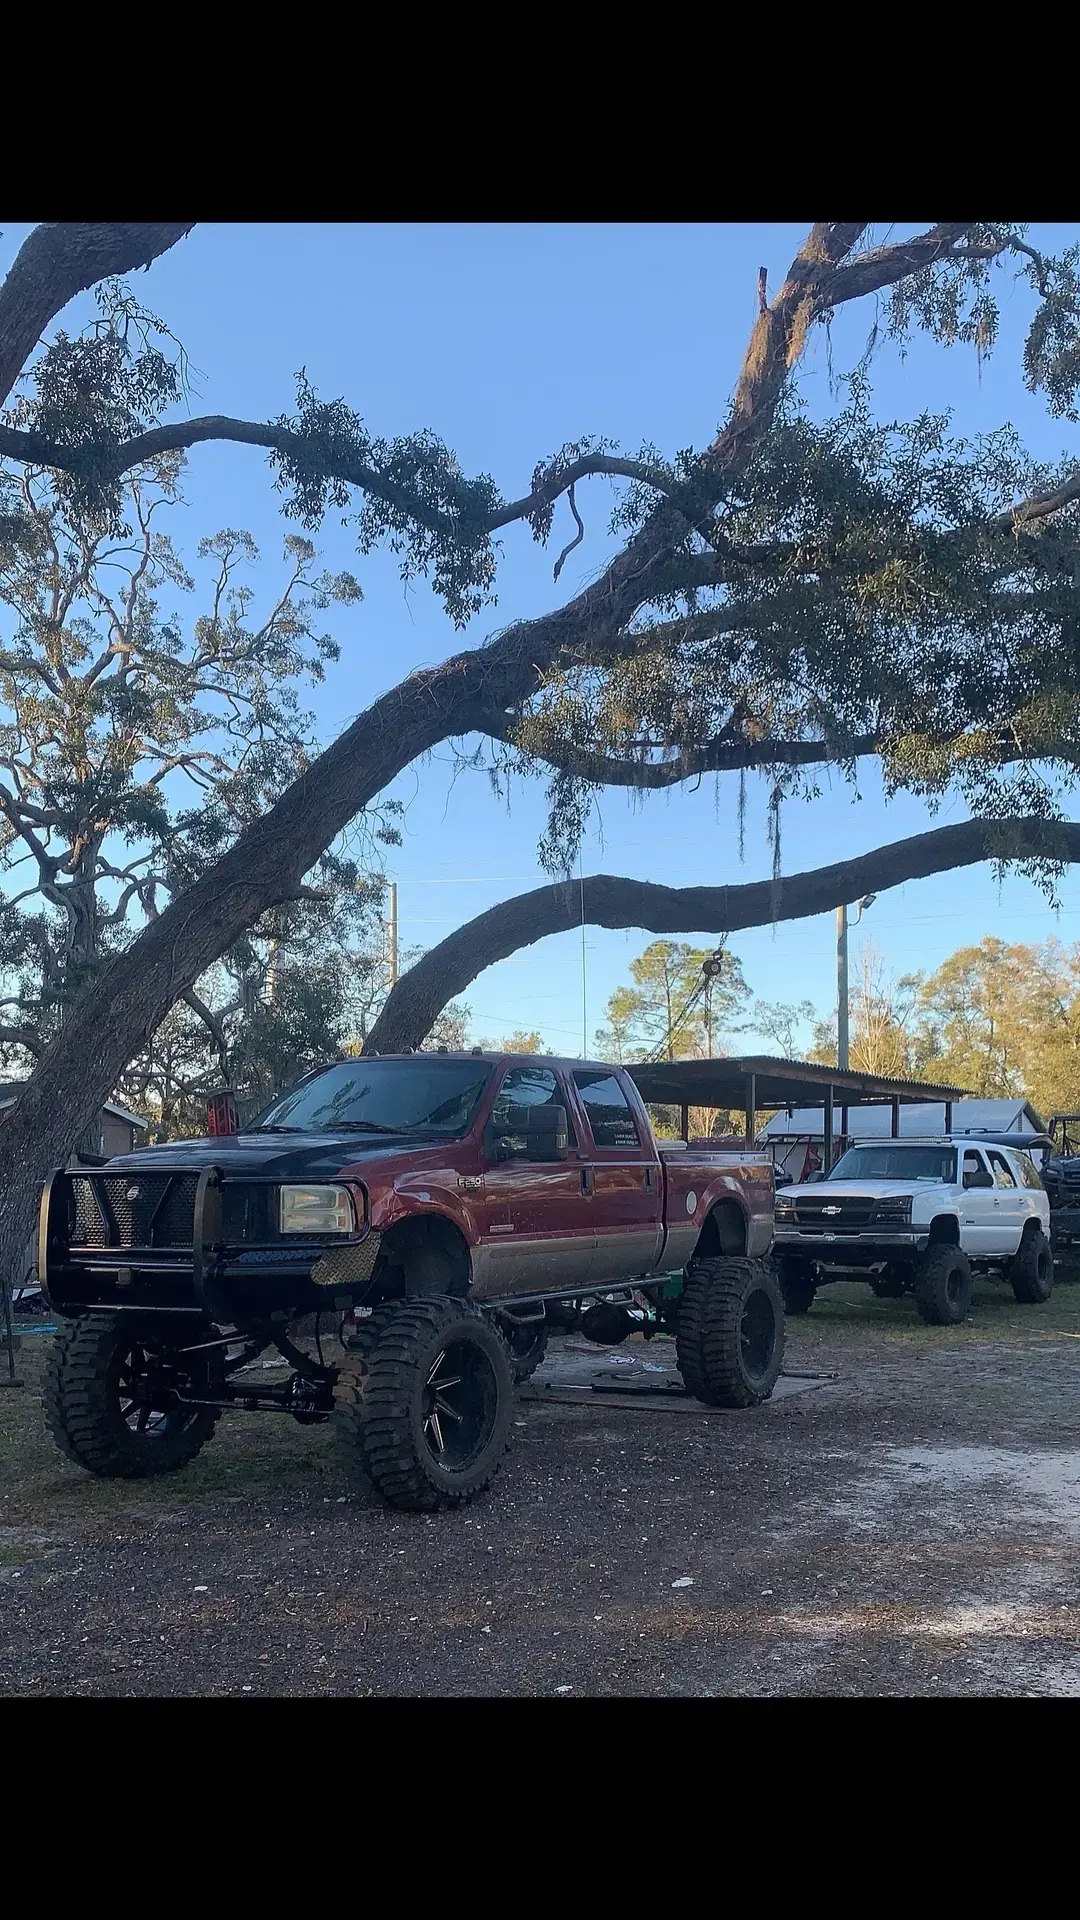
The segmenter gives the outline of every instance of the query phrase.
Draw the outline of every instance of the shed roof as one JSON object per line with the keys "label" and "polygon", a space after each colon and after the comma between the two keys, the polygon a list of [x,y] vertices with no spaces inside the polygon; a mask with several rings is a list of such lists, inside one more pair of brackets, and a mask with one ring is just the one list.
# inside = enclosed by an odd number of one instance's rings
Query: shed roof
{"label": "shed roof", "polygon": [[899,1080],[813,1063],[766,1056],[726,1056],[719,1058],[628,1065],[627,1069],[645,1100],[662,1104],[687,1104],[720,1107],[743,1106],[751,1075],[754,1079],[754,1102],[756,1109],[793,1107],[805,1103],[807,1095],[831,1086],[836,1103],[854,1107],[889,1104],[896,1099],[901,1105],[961,1100],[964,1090],[950,1085]]}
{"label": "shed roof", "polygon": [[[108,1100],[102,1103],[102,1110],[145,1132],[148,1128],[148,1122],[116,1102]],[[9,1082],[0,1082],[0,1110],[16,1103],[27,1082],[20,1080]]]}

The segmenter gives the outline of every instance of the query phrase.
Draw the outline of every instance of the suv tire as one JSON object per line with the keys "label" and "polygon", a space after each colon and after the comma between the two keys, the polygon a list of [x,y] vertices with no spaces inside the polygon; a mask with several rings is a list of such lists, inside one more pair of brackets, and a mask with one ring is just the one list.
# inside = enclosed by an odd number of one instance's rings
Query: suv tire
{"label": "suv tire", "polygon": [[930,1247],[916,1273],[915,1295],[919,1316],[927,1325],[957,1325],[965,1321],[970,1310],[973,1287],[973,1276],[968,1258],[959,1247],[949,1242]]}
{"label": "suv tire", "polygon": [[704,1404],[742,1409],[759,1404],[770,1397],[782,1369],[784,1348],[784,1311],[780,1288],[772,1269],[763,1263],[745,1258],[711,1257],[697,1260],[687,1270],[685,1284],[678,1304],[677,1363],[687,1390]]}
{"label": "suv tire", "polygon": [[1023,1304],[1038,1304],[1049,1299],[1054,1283],[1054,1263],[1050,1244],[1041,1228],[1026,1228],[1018,1252],[1009,1265],[1009,1276],[1016,1301]]}

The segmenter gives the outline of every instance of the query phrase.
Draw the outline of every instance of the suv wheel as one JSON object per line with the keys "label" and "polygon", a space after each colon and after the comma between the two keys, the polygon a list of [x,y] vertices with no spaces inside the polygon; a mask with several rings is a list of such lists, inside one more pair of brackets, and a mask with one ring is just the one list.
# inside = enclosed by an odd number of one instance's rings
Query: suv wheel
{"label": "suv wheel", "polygon": [[1054,1282],[1054,1263],[1050,1245],[1041,1228],[1026,1229],[1018,1253],[1010,1263],[1009,1275],[1015,1298],[1019,1303],[1032,1304],[1045,1302],[1050,1296]]}
{"label": "suv wheel", "polygon": [[973,1288],[973,1277],[968,1259],[959,1247],[952,1244],[940,1244],[929,1248],[916,1275],[915,1294],[918,1311],[923,1321],[930,1325],[956,1325],[965,1321],[970,1310]]}
{"label": "suv wheel", "polygon": [[409,1511],[427,1511],[460,1505],[485,1489],[496,1474],[508,1442],[513,1406],[513,1362],[499,1329],[464,1301],[444,1298],[407,1299],[376,1311],[371,1340],[357,1368],[342,1369],[335,1392],[339,1435],[389,1505]]}
{"label": "suv wheel", "polygon": [[712,1257],[694,1262],[687,1270],[685,1284],[678,1304],[677,1363],[688,1391],[706,1404],[736,1408],[754,1406],[768,1399],[782,1370],[784,1346],[784,1312],[780,1289],[773,1271],[763,1263],[743,1258]]}

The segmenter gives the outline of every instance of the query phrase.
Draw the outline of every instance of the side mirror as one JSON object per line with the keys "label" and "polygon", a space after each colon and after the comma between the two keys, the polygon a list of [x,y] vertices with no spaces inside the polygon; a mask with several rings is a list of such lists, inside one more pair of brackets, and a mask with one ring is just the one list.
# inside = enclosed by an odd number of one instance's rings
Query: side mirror
{"label": "side mirror", "polygon": [[565,1160],[568,1154],[568,1130],[566,1110],[560,1106],[539,1106],[528,1109],[527,1147],[526,1158],[531,1161],[547,1162]]}
{"label": "side mirror", "polygon": [[[546,1163],[566,1159],[568,1154],[568,1131],[566,1109],[560,1106],[543,1105],[539,1106],[512,1106],[508,1109],[505,1122],[492,1141],[493,1158],[502,1159],[522,1157],[529,1161]],[[510,1145],[509,1141],[523,1136],[526,1143],[523,1157]]]}

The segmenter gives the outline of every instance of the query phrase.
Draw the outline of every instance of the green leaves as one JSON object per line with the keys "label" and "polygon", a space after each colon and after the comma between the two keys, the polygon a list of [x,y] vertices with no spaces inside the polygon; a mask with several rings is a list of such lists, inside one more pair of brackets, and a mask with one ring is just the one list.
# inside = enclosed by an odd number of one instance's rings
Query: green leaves
{"label": "green leaves", "polygon": [[[271,452],[277,487],[287,495],[286,511],[309,529],[317,528],[331,507],[356,529],[358,551],[365,555],[383,543],[401,557],[401,580],[427,576],[455,625],[460,627],[494,598],[496,554],[486,524],[501,503],[494,482],[486,475],[467,481],[454,456],[433,432],[421,432],[388,441],[371,435],[359,415],[342,398],[322,403],[302,370],[298,378],[296,415],[279,417],[274,426],[300,440]],[[358,509],[354,499],[358,491],[363,496]]]}
{"label": "green leaves", "polygon": [[[174,472],[164,487],[141,475],[124,483],[123,518],[130,531],[118,535],[73,509],[70,495],[30,475],[0,475],[0,861],[22,905],[3,913],[0,978],[32,1037],[48,1039],[59,1008],[75,1002],[96,970],[126,944],[139,921],[159,913],[263,811],[308,761],[314,726],[297,696],[302,683],[320,681],[339,644],[323,618],[361,596],[352,574],[319,572],[313,543],[302,534],[287,535],[276,597],[253,577],[261,556],[249,533],[230,527],[198,543],[198,589],[158,521],[180,502]],[[368,931],[376,911],[378,844],[399,839],[398,810],[389,805],[358,826],[356,839],[366,864],[330,850],[318,866],[316,897],[277,911],[247,945],[246,975],[265,969],[265,941],[272,937],[290,954],[343,946]],[[182,603],[199,590],[204,608],[192,620]]]}

